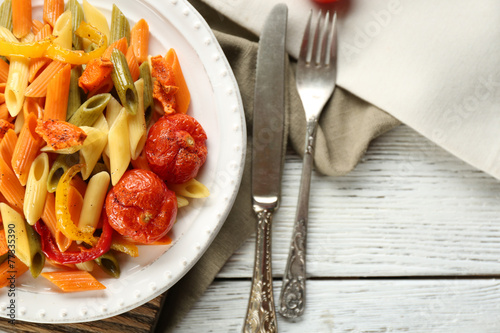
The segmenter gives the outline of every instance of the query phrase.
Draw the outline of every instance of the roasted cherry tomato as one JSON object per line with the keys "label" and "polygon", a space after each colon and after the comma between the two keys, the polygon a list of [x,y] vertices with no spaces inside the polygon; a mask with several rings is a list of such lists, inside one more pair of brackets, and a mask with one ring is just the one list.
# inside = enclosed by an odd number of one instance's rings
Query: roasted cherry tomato
{"label": "roasted cherry tomato", "polygon": [[183,183],[195,177],[206,159],[207,153],[207,148],[205,142],[207,138],[205,131],[199,123],[191,116],[184,114],[175,114],[171,115],[163,115],[151,128],[144,149],[148,163],[152,171],[156,173],[160,178],[170,183]]}
{"label": "roasted cherry tomato", "polygon": [[105,207],[109,222],[112,228],[122,235],[141,243],[151,243],[158,240],[168,233],[174,223],[177,213],[177,200],[174,192],[168,189],[165,183],[153,172],[141,169],[133,169],[126,172],[115,186],[111,189],[106,198]]}

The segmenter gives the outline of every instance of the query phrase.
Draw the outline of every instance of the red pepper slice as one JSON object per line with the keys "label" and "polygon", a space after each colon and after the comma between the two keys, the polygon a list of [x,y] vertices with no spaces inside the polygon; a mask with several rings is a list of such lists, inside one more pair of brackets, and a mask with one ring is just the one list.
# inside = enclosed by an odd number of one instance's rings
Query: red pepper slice
{"label": "red pepper slice", "polygon": [[109,251],[111,245],[113,230],[109,224],[106,214],[103,214],[103,220],[102,233],[97,243],[92,248],[87,249],[81,246],[81,251],[78,252],[72,251],[61,252],[58,248],[47,226],[40,220],[34,225],[34,229],[40,234],[41,238],[42,251],[46,257],[60,264],[75,264],[95,259]]}

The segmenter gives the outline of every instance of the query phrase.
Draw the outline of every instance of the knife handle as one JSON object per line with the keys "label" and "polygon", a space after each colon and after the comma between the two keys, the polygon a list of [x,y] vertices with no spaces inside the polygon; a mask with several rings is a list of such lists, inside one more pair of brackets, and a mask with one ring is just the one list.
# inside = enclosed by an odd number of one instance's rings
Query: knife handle
{"label": "knife handle", "polygon": [[313,163],[314,147],[315,137],[317,126],[317,120],[313,119],[307,122],[306,145],[304,154],[298,201],[297,211],[292,234],[292,238],[281,290],[279,311],[282,316],[289,319],[297,318],[303,314],[305,308],[306,288],[306,248],[310,187]]}
{"label": "knife handle", "polygon": [[277,332],[277,317],[276,319],[273,291],[273,285],[271,263],[271,233],[272,211],[267,209],[259,210],[257,208],[256,212],[258,220],[254,269],[250,296],[245,323],[244,322],[243,333],[258,332]]}

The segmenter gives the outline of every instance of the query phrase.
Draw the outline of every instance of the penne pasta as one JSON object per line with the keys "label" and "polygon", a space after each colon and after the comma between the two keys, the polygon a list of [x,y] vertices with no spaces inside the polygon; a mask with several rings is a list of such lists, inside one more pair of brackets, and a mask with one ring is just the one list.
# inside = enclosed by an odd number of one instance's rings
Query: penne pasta
{"label": "penne pasta", "polygon": [[33,34],[37,35],[39,32],[45,25],[44,23],[36,19],[33,19],[32,22],[32,30]]}
{"label": "penne pasta", "polygon": [[127,52],[128,47],[128,43],[125,37],[122,38],[110,44],[103,54],[102,57],[103,60],[110,60],[112,53],[114,49],[118,49],[120,51],[124,54]]}
{"label": "penne pasta", "polygon": [[71,13],[72,12],[68,10],[61,14],[54,25],[53,34],[58,37],[54,41],[54,43],[62,47],[62,48],[72,50],[73,34]]}
{"label": "penne pasta", "polygon": [[97,265],[106,273],[111,276],[115,278],[119,278],[120,274],[120,266],[118,261],[111,251],[108,251],[108,252],[99,257],[94,260]]}
{"label": "penne pasta", "polygon": [[189,205],[189,203],[188,199],[180,195],[177,195],[176,193],[177,203],[177,207],[180,208],[184,207]]}
{"label": "penne pasta", "polygon": [[60,16],[64,11],[64,0],[44,0],[43,13],[43,18],[44,22],[49,24],[50,26],[55,27],[56,23],[56,22]]}
{"label": "penne pasta", "polygon": [[57,219],[55,209],[55,197],[53,193],[47,193],[46,199],[43,212],[41,216],[42,221],[43,221],[50,231],[60,251],[65,251],[69,248],[72,243],[72,241],[64,235],[61,231],[57,229]]}
{"label": "penne pasta", "polygon": [[4,60],[0,58],[0,83],[6,83],[7,81],[9,69],[9,64],[4,61]]}
{"label": "penne pasta", "polygon": [[149,27],[147,23],[144,19],[140,19],[132,28],[131,31],[130,42],[131,46],[139,64],[141,64],[147,61],[149,52],[148,48],[149,44]]}
{"label": "penne pasta", "polygon": [[9,73],[5,90],[5,102],[11,116],[17,116],[22,109],[25,97],[25,92],[28,85],[29,67],[29,59],[18,56],[12,56],[10,60]]}
{"label": "penne pasta", "polygon": [[89,272],[80,270],[72,270],[70,271],[44,272],[40,274],[65,292],[74,292],[81,291],[98,290],[107,288],[94,278]]}
{"label": "penne pasta", "polygon": [[131,157],[134,160],[138,158],[142,151],[146,141],[147,137],[147,128],[146,124],[144,108],[143,103],[143,95],[144,83],[142,79],[135,82],[135,87],[139,96],[138,103],[137,113],[135,115],[129,114],[128,116],[129,138],[130,141]]}
{"label": "penne pasta", "polygon": [[[14,131],[14,130],[11,129],[6,132],[4,136],[0,142],[0,159],[4,160],[5,161],[11,161],[12,159],[12,155],[16,145],[18,137],[17,136]],[[9,167],[12,169],[11,165]]]}
{"label": "penne pasta", "polygon": [[96,263],[92,260],[88,261],[87,261],[80,263],[75,264],[75,267],[79,270],[88,272],[92,272],[94,268],[95,264]]}
{"label": "penne pasta", "polygon": [[190,103],[190,94],[175,50],[171,48],[167,53],[165,57],[165,61],[171,68],[173,72],[175,80],[175,84],[178,89],[175,94],[175,98],[177,106],[177,112],[182,113],[187,113],[188,108]]}
{"label": "penne pasta", "polygon": [[192,198],[203,198],[208,197],[210,193],[207,187],[197,180],[193,178],[187,182],[180,184],[168,184],[169,189],[173,190],[175,193],[185,197]]}
{"label": "penne pasta", "polygon": [[105,132],[93,127],[82,126],[86,133],[87,137],[83,145],[79,151],[80,162],[83,166],[81,171],[82,177],[85,180],[89,178],[95,166],[100,158],[105,147],[106,146],[108,137],[107,132]]}
{"label": "penne pasta", "polygon": [[69,120],[81,105],[81,97],[80,90],[78,85],[78,81],[81,74],[81,66],[77,66],[71,69],[70,82],[68,96],[66,119]]}
{"label": "penne pasta", "polygon": [[29,242],[27,235],[26,226],[23,216],[16,210],[12,208],[6,203],[0,203],[0,212],[2,216],[2,219],[4,230],[13,230],[13,234],[15,235],[14,250],[15,256],[21,260],[24,264],[30,267],[32,263],[32,259],[30,255],[30,251]]}
{"label": "penne pasta", "polygon": [[73,115],[68,121],[70,123],[77,126],[92,126],[106,108],[111,98],[111,95],[107,93],[103,94],[100,94],[92,97],[83,103],[76,111]]}
{"label": "penne pasta", "polygon": [[109,173],[104,171],[96,174],[90,180],[84,197],[82,210],[78,226],[81,229],[89,226],[96,229],[99,221],[110,181]]}
{"label": "penne pasta", "polygon": [[10,285],[10,279],[14,275],[16,280],[23,274],[29,270],[28,266],[27,266],[21,261],[16,257],[14,257],[11,262],[5,260],[0,266],[0,288],[7,287],[5,286]]}
{"label": "penne pasta", "polygon": [[48,84],[45,105],[44,120],[52,119],[55,120],[66,120],[71,76],[71,65],[66,64],[54,77],[50,79]]}
{"label": "penne pasta", "polygon": [[49,172],[47,183],[47,189],[50,194],[56,191],[57,185],[62,175],[72,166],[79,162],[79,157],[78,153],[73,153],[75,154],[70,154],[66,155],[60,154],[54,161]]}
{"label": "penne pasta", "polygon": [[145,111],[149,109],[153,104],[153,85],[150,68],[148,61],[146,61],[141,64],[139,68],[140,72],[140,78],[143,79],[144,83],[144,94],[143,92],[144,107]]}
{"label": "penne pasta", "polygon": [[35,131],[37,124],[37,116],[30,112],[27,119],[25,119],[24,125],[19,135],[12,157],[12,168],[22,185],[26,185],[27,180],[31,164],[34,160],[43,144],[43,141]]}
{"label": "penne pasta", "polygon": [[25,92],[25,97],[45,97],[47,93],[48,82],[66,65],[62,62],[58,61],[52,61],[38,76],[27,88]]}
{"label": "penne pasta", "polygon": [[12,3],[12,21],[13,27],[12,32],[17,38],[21,38],[25,36],[30,32],[32,23],[32,9],[31,0],[14,0]]}
{"label": "penne pasta", "polygon": [[126,53],[126,58],[129,69],[131,74],[132,80],[134,83],[139,78],[140,74],[140,72],[138,62],[131,47],[129,47]]}
{"label": "penne pasta", "polygon": [[95,27],[106,36],[108,41],[108,46],[110,43],[110,31],[107,19],[103,14],[86,0],[83,0],[82,5],[84,16],[87,22],[88,23]]}
{"label": "penne pasta", "polygon": [[116,49],[114,49],[111,56],[111,61],[114,67],[111,76],[116,90],[122,104],[130,114],[135,114],[137,111],[138,103],[138,99],[137,92],[135,88],[125,56],[123,53]]}
{"label": "penne pasta", "polygon": [[82,38],[74,33],[84,19],[84,15],[82,7],[77,0],[69,0],[67,5],[70,12],[71,12],[72,28],[72,43],[75,50],[83,50],[83,45]]}
{"label": "penne pasta", "polygon": [[47,193],[47,182],[49,170],[49,159],[47,153],[42,153],[36,157],[31,165],[26,185],[23,210],[25,218],[30,225],[34,225],[41,217],[44,209]]}
{"label": "penne pasta", "polygon": [[11,31],[13,30],[12,15],[12,0],[4,0],[2,4],[0,6],[0,26],[4,27]]}
{"label": "penne pasta", "polygon": [[127,39],[127,43],[130,43],[130,26],[128,20],[116,5],[117,4],[113,4],[111,16],[110,37],[109,41],[112,43],[124,37]]}
{"label": "penne pasta", "polygon": [[25,193],[25,188],[21,184],[17,178],[15,174],[6,162],[2,158],[0,161],[0,192],[4,197],[9,205],[17,210],[22,211]]}
{"label": "penne pasta", "polygon": [[128,129],[128,120],[126,108],[122,108],[121,112],[115,120],[108,133],[108,141],[110,165],[111,182],[114,186],[126,171],[130,162],[130,147]]}

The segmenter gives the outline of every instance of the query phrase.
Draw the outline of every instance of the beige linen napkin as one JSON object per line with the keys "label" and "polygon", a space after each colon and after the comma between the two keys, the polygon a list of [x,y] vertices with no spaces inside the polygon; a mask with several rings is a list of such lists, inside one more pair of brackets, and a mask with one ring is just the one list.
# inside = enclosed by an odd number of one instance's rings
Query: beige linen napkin
{"label": "beige linen napkin", "polygon": [[[316,145],[315,162],[316,170],[327,175],[337,176],[347,173],[353,169],[367,148],[372,139],[399,124],[394,118],[344,90],[337,88],[332,99],[327,106],[320,120]],[[250,145],[249,145],[241,187],[232,210],[222,228],[212,244],[196,265],[174,286],[168,292],[156,328],[156,332],[171,332],[175,327],[212,282],[215,276],[230,257],[255,230],[256,221],[251,208],[250,185]],[[232,22],[199,0],[190,0],[191,4],[202,14],[212,28],[233,70],[238,83],[245,111],[245,117],[247,124],[247,133],[251,134],[256,58],[258,37]],[[305,134],[305,118],[303,108],[295,86],[294,73],[294,63],[288,66],[286,111],[289,143],[302,156]],[[251,136],[247,141],[251,144]]]}

